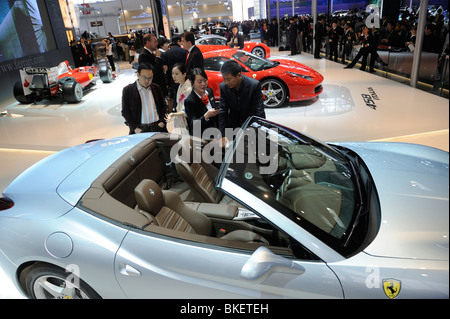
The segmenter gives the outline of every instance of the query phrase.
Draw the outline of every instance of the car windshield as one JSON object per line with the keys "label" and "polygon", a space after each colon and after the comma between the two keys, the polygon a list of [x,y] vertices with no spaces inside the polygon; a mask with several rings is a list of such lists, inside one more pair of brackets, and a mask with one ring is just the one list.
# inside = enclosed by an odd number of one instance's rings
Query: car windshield
{"label": "car windshield", "polygon": [[359,198],[358,182],[351,164],[338,150],[292,130],[258,118],[253,118],[235,140],[233,147],[234,153],[227,153],[226,165],[222,167],[222,176],[254,194],[304,228],[327,242],[331,241],[340,242],[341,246],[350,232],[360,207]]}
{"label": "car windshield", "polygon": [[249,68],[253,71],[259,71],[269,69],[274,67],[278,65],[280,63],[276,61],[272,61],[265,59],[261,58],[251,53],[244,51],[239,51],[234,54],[233,53],[233,58],[237,60]]}

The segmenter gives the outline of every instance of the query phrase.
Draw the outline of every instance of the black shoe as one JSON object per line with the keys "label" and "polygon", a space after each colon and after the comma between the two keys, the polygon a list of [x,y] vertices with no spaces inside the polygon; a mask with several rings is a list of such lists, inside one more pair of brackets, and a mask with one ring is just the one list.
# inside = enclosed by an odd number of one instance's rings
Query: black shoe
{"label": "black shoe", "polygon": [[373,73],[377,72],[373,69],[369,70],[369,73]]}
{"label": "black shoe", "polygon": [[350,69],[354,67],[350,65],[349,65],[348,65],[343,68],[345,69]]}

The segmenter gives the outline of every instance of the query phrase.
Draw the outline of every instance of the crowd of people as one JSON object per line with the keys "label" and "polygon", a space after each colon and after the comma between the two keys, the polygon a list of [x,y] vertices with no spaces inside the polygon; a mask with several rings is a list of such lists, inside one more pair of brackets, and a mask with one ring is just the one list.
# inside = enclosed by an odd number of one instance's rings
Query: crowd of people
{"label": "crowd of people", "polygon": [[[217,128],[223,138],[227,127],[233,129],[241,126],[249,116],[255,115],[265,117],[260,81],[242,75],[239,64],[235,61],[229,61],[223,64],[221,72],[224,80],[220,87],[220,101],[216,103],[213,93],[208,87],[208,79],[203,67],[204,62],[202,53],[195,43],[197,33],[210,33],[210,25],[202,25],[193,27],[179,36],[172,28],[170,41],[163,36],[157,36],[152,32],[145,33],[141,31],[130,33],[130,38],[115,43],[111,34],[104,42],[107,57],[114,72],[114,61],[111,48],[115,46],[119,58],[130,61],[137,70],[137,80],[123,89],[122,104],[122,113],[131,134],[143,132],[172,132],[201,136],[207,128]],[[333,61],[348,64],[345,68],[353,68],[362,57],[361,70],[366,70],[367,60],[370,54],[369,72],[374,72],[374,63],[378,60],[383,64],[376,51],[382,49],[399,51],[414,51],[418,14],[417,9],[411,8],[402,13],[400,20],[383,17],[378,28],[367,26],[366,21],[368,14],[363,10],[351,10],[344,16],[321,15],[313,26],[313,18],[309,14],[280,19],[280,29],[284,37],[283,43],[292,55],[308,52],[318,59],[324,56]],[[215,27],[221,27],[226,30],[227,44],[231,47],[243,48],[244,39],[248,40],[251,32],[260,34],[262,41],[269,46],[280,46],[277,19],[263,19],[239,22],[214,22]],[[443,10],[439,9],[434,14],[427,17],[422,51],[449,55],[448,26],[444,22]],[[93,60],[92,51],[89,38],[73,46],[74,60],[77,65],[91,65]],[[357,44],[360,49],[354,57],[353,51]]]}
{"label": "crowd of people", "polygon": [[[254,115],[265,118],[262,93],[259,81],[242,75],[239,62],[231,60],[224,63],[221,70],[224,81],[220,85],[220,101],[216,102],[213,92],[208,86],[208,78],[204,68],[204,60],[202,52],[195,44],[195,35],[191,32],[185,32],[180,36],[174,35],[168,48],[161,45],[164,41],[150,33],[143,35],[143,48],[138,56],[137,67],[137,80],[124,88],[122,96],[122,114],[129,128],[129,135],[144,132],[173,132],[192,135],[204,138],[203,134],[208,129],[215,128],[209,131],[217,134],[205,138],[216,138],[225,146],[230,136],[225,135],[227,129],[234,130],[242,126],[248,117]],[[234,45],[233,33],[230,33],[230,45]],[[236,40],[237,46],[240,40]]]}
{"label": "crowd of people", "polygon": [[[367,53],[373,52],[373,57],[377,59],[376,50],[409,51],[414,51],[416,37],[418,17],[418,7],[404,9],[398,17],[382,17],[378,27],[369,27],[365,32],[366,20],[369,15],[365,9],[356,9],[350,10],[344,15],[321,15],[314,26],[313,17],[309,14],[293,16],[281,19],[279,26],[276,19],[266,19],[241,22],[240,28],[245,39],[249,39],[249,33],[257,31],[264,43],[269,46],[291,51],[291,55],[301,54],[303,52],[314,54],[315,58],[321,58],[324,52],[326,58],[344,63],[352,62],[354,48],[362,47],[363,51],[360,55],[366,57]],[[425,28],[422,51],[440,54],[448,54],[448,25],[445,21],[444,9],[435,7],[433,11],[428,12]],[[280,28],[280,38],[277,32]]]}
{"label": "crowd of people", "polygon": [[73,40],[70,42],[70,46],[72,54],[74,61],[75,67],[86,66],[91,66],[94,62],[94,58],[92,44],[91,45],[92,40],[88,37],[89,38],[82,37],[79,41]]}

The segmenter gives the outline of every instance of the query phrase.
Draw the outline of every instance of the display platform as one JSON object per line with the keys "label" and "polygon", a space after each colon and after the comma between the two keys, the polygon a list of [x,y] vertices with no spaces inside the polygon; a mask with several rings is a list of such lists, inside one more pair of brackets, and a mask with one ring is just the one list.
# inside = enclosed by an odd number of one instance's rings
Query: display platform
{"label": "display platform", "polygon": [[[272,60],[281,57],[295,60],[311,67],[324,76],[323,92],[319,97],[312,100],[285,104],[285,106],[277,109],[266,109],[266,118],[326,141],[393,141],[423,144],[449,151],[449,113],[448,100],[377,75],[361,71],[357,68],[344,70],[341,64],[324,59],[316,60],[312,55],[303,53],[292,57],[288,56],[289,52],[279,52],[272,48]],[[111,83],[98,82],[96,86],[86,93],[81,103],[71,104],[43,100],[39,103],[0,105],[0,187],[1,191],[17,176],[29,166],[55,152],[94,139],[114,137],[128,134],[128,130],[121,115],[121,100],[122,88],[136,79],[135,71],[131,69],[128,63],[120,63],[120,71],[118,77]],[[0,267],[0,298],[21,298],[20,294],[7,279]],[[0,266],[4,256],[0,255]]]}

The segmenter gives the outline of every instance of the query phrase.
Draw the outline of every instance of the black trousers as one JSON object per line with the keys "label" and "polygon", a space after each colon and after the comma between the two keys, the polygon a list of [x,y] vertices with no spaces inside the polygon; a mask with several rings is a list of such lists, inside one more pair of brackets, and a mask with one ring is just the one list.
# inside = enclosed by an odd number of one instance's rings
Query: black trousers
{"label": "black trousers", "polygon": [[295,38],[294,40],[290,39],[289,44],[290,44],[291,54],[292,55],[298,54],[297,53],[296,42]]}
{"label": "black trousers", "polygon": [[322,44],[322,40],[320,39],[315,39],[314,42],[315,40],[314,56],[314,58],[320,58],[320,51]]}
{"label": "black trousers", "polygon": [[107,56],[109,63],[111,66],[112,71],[115,72],[116,68],[115,70],[114,58],[113,55],[107,55]]}
{"label": "black trousers", "polygon": [[370,70],[373,70],[374,65],[376,57],[376,51],[372,50],[373,52],[367,48],[361,48],[358,53],[356,57],[353,60],[347,67],[352,68],[360,59],[362,57],[361,67],[360,69],[364,71],[366,69],[367,63],[367,59],[370,52],[371,54],[372,52],[369,67],[370,65]]}
{"label": "black trousers", "polygon": [[161,127],[157,124],[160,122],[153,122],[155,123],[147,124],[142,124],[138,127],[142,129],[142,132],[167,132],[166,128],[165,127]]}
{"label": "black trousers", "polygon": [[[139,127],[142,131],[142,133],[149,132],[167,132],[167,131],[166,127],[161,127],[157,124],[160,122],[153,122],[155,123],[147,124],[143,124],[139,125]],[[131,130],[131,127],[129,133],[130,135],[135,134],[135,132]]]}
{"label": "black trousers", "polygon": [[337,62],[338,60],[338,44],[336,43],[330,43],[330,52],[329,59],[332,60],[334,55],[334,61]]}

